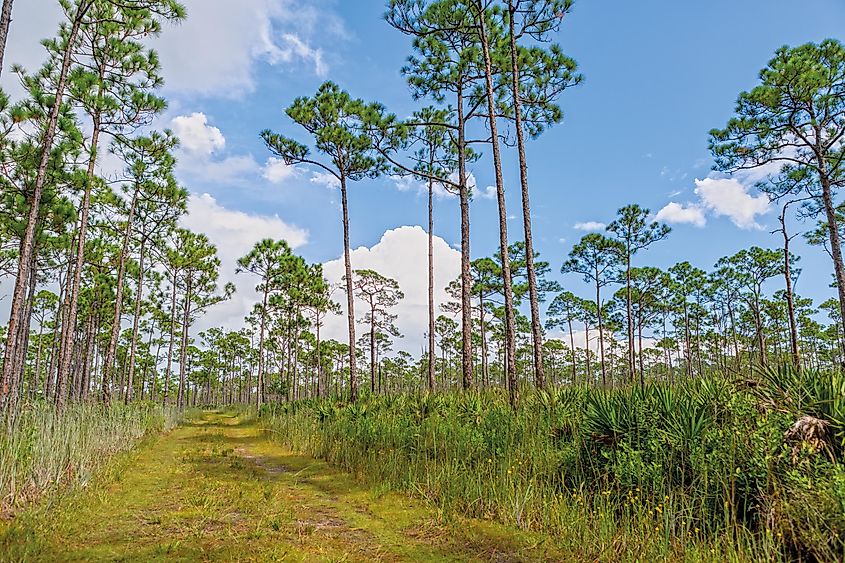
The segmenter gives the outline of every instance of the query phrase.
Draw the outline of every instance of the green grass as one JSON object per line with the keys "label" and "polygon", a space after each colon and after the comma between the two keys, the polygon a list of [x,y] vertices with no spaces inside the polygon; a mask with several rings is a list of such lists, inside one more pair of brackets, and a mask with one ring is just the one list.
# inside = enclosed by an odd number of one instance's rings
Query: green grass
{"label": "green grass", "polygon": [[178,411],[146,403],[134,404],[129,406],[117,405],[108,408],[92,403],[70,403],[61,414],[57,416],[54,405],[41,402],[24,404],[13,426],[3,425],[0,429],[0,512],[10,514],[35,501],[75,486],[86,486],[104,463],[114,455],[131,450],[148,434],[171,429],[179,419]]}
{"label": "green grass", "polygon": [[291,452],[269,439],[250,416],[229,412],[208,412],[164,436],[146,443],[134,453],[117,456],[90,486],[24,512],[0,530],[0,559],[34,561],[200,561],[541,561],[565,559],[564,554],[541,535],[512,529],[495,523],[463,518],[444,519],[426,503],[403,494],[362,486],[355,478],[318,460]]}
{"label": "green grass", "polygon": [[[662,385],[620,389],[568,388],[527,396],[514,413],[502,393],[368,397],[353,406],[329,401],[309,401],[265,408],[260,421],[274,438],[294,450],[325,459],[370,484],[423,497],[447,517],[457,514],[480,518],[540,534],[570,558],[581,560],[775,561],[793,559],[835,561],[845,558],[845,482],[837,420],[845,395],[830,403],[831,391],[844,380],[839,374],[783,374],[768,373],[754,391],[724,380],[695,380],[673,387]],[[830,440],[823,451],[784,441],[784,432],[803,413],[832,420]]]}

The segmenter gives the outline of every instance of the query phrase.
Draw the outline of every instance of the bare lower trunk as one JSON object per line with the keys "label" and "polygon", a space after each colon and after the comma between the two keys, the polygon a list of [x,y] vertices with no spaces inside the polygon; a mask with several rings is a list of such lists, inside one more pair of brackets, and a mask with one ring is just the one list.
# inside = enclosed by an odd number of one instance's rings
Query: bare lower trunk
{"label": "bare lower trunk", "polygon": [[164,388],[162,398],[162,404],[166,406],[169,396],[170,384],[171,380],[172,360],[175,336],[176,308],[176,293],[177,275],[174,271],[172,282],[171,299],[171,311],[170,320],[169,339],[167,357],[165,375]]}
{"label": "bare lower trunk", "polygon": [[61,411],[64,401],[64,394],[71,365],[74,339],[74,334],[76,327],[81,279],[84,262],[86,236],[90,212],[92,191],[100,130],[100,123],[99,118],[95,116],[94,120],[84,194],[81,209],[77,251],[73,275],[67,302],[67,314],[65,320],[63,332],[63,344],[60,349],[60,356],[57,386],[57,410]]}
{"label": "bare lower trunk", "polygon": [[11,19],[13,0],[4,0],[2,8],[2,12],[0,12],[0,75],[2,73],[5,51]]}
{"label": "bare lower trunk", "polygon": [[353,283],[350,251],[349,230],[349,222],[346,177],[341,173],[341,186],[344,242],[344,258],[347,300],[347,315],[349,342],[349,362],[350,400],[354,403],[358,398],[358,383],[356,369],[356,353],[354,304]]}
{"label": "bare lower trunk", "polygon": [[371,310],[370,337],[370,364],[371,393],[375,395],[376,389],[376,357],[375,334],[376,327],[375,324],[375,310],[374,306]]}
{"label": "bare lower trunk", "polygon": [[507,351],[506,358],[506,374],[509,385],[509,398],[511,405],[515,406],[518,400],[515,355],[516,350],[515,341],[514,311],[507,227],[507,216],[499,139],[497,127],[491,57],[486,32],[485,12],[482,4],[478,1],[480,35],[485,65],[486,93],[494,165],[499,217],[499,226],[501,261],[504,299],[505,303],[505,346]]}
{"label": "bare lower trunk", "polygon": [[264,399],[263,395],[264,379],[264,354],[265,330],[269,289],[269,279],[265,279],[264,284],[262,306],[261,316],[259,330],[259,352],[256,395],[256,408],[260,408]]}
{"label": "bare lower trunk", "polygon": [[472,329],[471,296],[472,281],[471,272],[470,248],[469,188],[467,184],[465,126],[462,85],[458,86],[457,99],[458,153],[460,211],[461,215],[461,303],[462,325],[462,350],[461,354],[462,386],[464,390],[472,389],[474,385],[474,378],[472,362],[472,352],[471,333]]}
{"label": "bare lower trunk", "polygon": [[137,288],[133,318],[133,324],[130,348],[128,371],[127,391],[124,400],[127,405],[132,399],[134,384],[134,378],[136,367],[136,361],[137,345],[139,334],[139,325],[141,314],[141,306],[143,298],[143,286],[145,245],[142,243],[140,247],[138,273],[136,283]]}
{"label": "bare lower trunk", "polygon": [[784,242],[784,270],[785,286],[789,327],[790,341],[793,365],[800,370],[801,362],[797,325],[795,314],[795,308],[791,273],[790,238],[786,229],[786,212],[788,204],[784,207],[780,218],[781,226]]}
{"label": "bare lower trunk", "polygon": [[188,368],[187,367],[187,359],[188,337],[190,314],[190,305],[192,286],[192,278],[190,273],[187,278],[183,309],[183,317],[182,336],[180,350],[180,378],[177,404],[180,409],[185,407],[186,403],[187,381]]}
{"label": "bare lower trunk", "polygon": [[835,208],[832,197],[830,180],[826,176],[826,174],[821,174],[821,182],[823,190],[823,202],[826,214],[831,253],[834,265],[834,269],[840,306],[841,323],[845,331],[845,267],[842,256],[841,245]]}
{"label": "bare lower trunk", "polygon": [[535,268],[530,206],[527,164],[522,116],[520,89],[520,77],[515,34],[515,11],[514,2],[510,0],[508,4],[510,16],[509,20],[510,50],[512,70],[512,94],[519,164],[526,259],[526,266],[528,281],[532,332],[535,384],[538,389],[546,387],[543,360],[543,338],[542,327],[539,312],[539,300]]}
{"label": "bare lower trunk", "polygon": [[434,362],[435,354],[434,350],[435,340],[434,332],[435,328],[434,285],[433,230],[434,225],[433,210],[433,179],[429,177],[428,186],[428,310],[429,318],[428,341],[428,388],[429,392],[434,392],[435,388],[435,367]]}
{"label": "bare lower trunk", "polygon": [[604,387],[607,387],[607,380],[605,360],[603,325],[603,319],[600,295],[600,287],[598,283],[596,285],[596,303],[597,309],[598,331],[600,355],[600,361],[602,377],[602,383]]}
{"label": "bare lower trunk", "polygon": [[628,348],[627,352],[628,360],[629,382],[633,383],[635,376],[635,363],[634,334],[632,304],[631,271],[631,257],[629,251],[626,256],[627,257],[626,266],[626,298],[627,342]]}
{"label": "bare lower trunk", "polygon": [[[18,270],[12,296],[7,335],[17,334],[23,320],[22,316],[26,291],[34,249],[35,234],[46,175],[51,154],[72,57],[72,51],[78,35],[82,19],[91,5],[91,2],[80,3],[69,33],[53,103],[41,145],[42,149],[31,198],[27,224],[22,241],[20,255],[18,259]],[[10,339],[4,352],[3,371],[0,381],[0,404],[4,401],[11,380],[14,364],[20,353],[14,339]]]}

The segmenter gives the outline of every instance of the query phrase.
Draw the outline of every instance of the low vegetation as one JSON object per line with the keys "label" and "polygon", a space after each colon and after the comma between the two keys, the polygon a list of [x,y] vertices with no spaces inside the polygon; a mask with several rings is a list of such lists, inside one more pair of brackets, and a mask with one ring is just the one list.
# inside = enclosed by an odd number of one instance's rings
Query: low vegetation
{"label": "low vegetation", "polygon": [[527,395],[515,411],[509,406],[506,394],[498,390],[471,394],[368,396],[354,404],[317,399],[264,408],[260,416],[266,429],[291,448],[328,460],[372,483],[420,494],[446,513],[492,518],[527,529],[552,533],[574,553],[585,553],[591,559],[607,558],[608,545],[621,557],[655,561],[661,558],[767,560],[841,560],[845,553],[845,471],[842,466],[842,441],[845,436],[845,378],[842,374],[784,368],[764,370],[754,380],[735,382],[715,378],[614,389],[572,387]]}
{"label": "low vegetation", "polygon": [[89,483],[101,466],[115,454],[132,450],[147,434],[173,428],[180,416],[176,409],[164,408],[147,403],[136,403],[126,406],[104,407],[100,404],[80,403],[70,406],[57,415],[54,405],[39,402],[29,404],[22,408],[16,423],[0,427],[0,505],[4,512],[12,511],[60,489]]}

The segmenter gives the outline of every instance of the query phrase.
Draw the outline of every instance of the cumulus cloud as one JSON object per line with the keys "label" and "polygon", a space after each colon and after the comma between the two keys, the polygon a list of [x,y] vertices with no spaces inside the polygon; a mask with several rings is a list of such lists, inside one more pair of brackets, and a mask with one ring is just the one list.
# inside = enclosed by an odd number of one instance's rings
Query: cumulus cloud
{"label": "cumulus cloud", "polygon": [[709,216],[726,217],[736,226],[742,229],[757,229],[761,228],[757,221],[758,217],[770,212],[770,202],[766,194],[755,195],[749,194],[752,179],[758,177],[759,171],[755,171],[752,176],[743,174],[732,177],[720,177],[716,176],[695,180],[694,194],[698,197],[697,201],[680,203],[675,201],[670,202],[658,212],[655,218],[660,221],[677,224],[689,224],[699,227],[705,226]]}
{"label": "cumulus cloud", "polygon": [[483,199],[495,200],[497,196],[497,191],[495,186],[487,186],[484,190],[478,189],[474,192],[477,196]]}
{"label": "cumulus cloud", "polygon": [[334,175],[323,171],[314,171],[310,179],[311,183],[334,189],[340,188],[340,182]]}
{"label": "cumulus cloud", "polygon": [[[314,43],[347,38],[348,34],[340,18],[328,7],[319,2],[306,6],[292,0],[251,0],[247,2],[235,2],[231,0],[181,0],[187,9],[188,18],[178,25],[165,25],[161,36],[151,39],[151,44],[159,53],[166,88],[171,91],[187,92],[213,96],[236,97],[255,89],[255,64],[262,61],[270,65],[302,68],[319,76],[325,76],[329,70],[324,51]],[[58,3],[53,0],[27,0],[26,5],[15,6],[6,55],[8,63],[18,63],[33,71],[45,60],[45,51],[39,42],[42,38],[54,36],[62,17]],[[16,94],[20,89],[11,73],[4,73],[2,84]]]}
{"label": "cumulus cloud", "polygon": [[281,159],[272,157],[267,160],[263,170],[262,176],[267,180],[275,184],[279,184],[296,175],[296,167],[288,165]]}
{"label": "cumulus cloud", "polygon": [[756,221],[757,216],[767,213],[770,207],[770,202],[766,195],[751,196],[748,192],[750,188],[736,179],[721,179],[708,178],[701,180],[695,179],[696,188],[695,192],[701,199],[702,204],[718,216],[726,216],[738,227],[745,229],[760,228]]}
{"label": "cumulus cloud", "polygon": [[592,221],[586,222],[578,222],[572,227],[577,230],[589,232],[590,231],[600,231],[606,229],[606,224],[600,222]]}
{"label": "cumulus cloud", "polygon": [[283,170],[279,165],[285,166],[283,162],[269,159],[263,169],[251,154],[222,154],[227,145],[225,136],[220,129],[210,123],[208,116],[201,112],[195,112],[188,115],[176,116],[170,120],[169,125],[180,139],[181,143],[177,153],[177,172],[181,178],[194,182],[199,181],[206,184],[225,185],[243,185],[256,178],[261,174],[267,181],[280,182],[285,173],[292,174],[294,170]]}
{"label": "cumulus cloud", "polygon": [[225,139],[219,128],[209,125],[207,116],[201,112],[195,112],[189,115],[173,117],[169,125],[180,140],[180,146],[187,151],[199,155],[210,156],[213,152],[224,149],[226,143]]}
{"label": "cumulus cloud", "polygon": [[258,297],[252,289],[256,280],[246,280],[244,275],[235,275],[237,260],[249,252],[256,242],[266,238],[286,240],[292,248],[299,248],[308,242],[309,232],[285,221],[277,215],[261,215],[229,209],[223,206],[212,196],[207,194],[191,194],[188,205],[188,214],[180,221],[183,227],[206,234],[212,243],[216,245],[221,263],[221,283],[231,282],[236,283],[238,290],[231,300],[213,307],[197,326],[197,330],[215,326],[224,326],[230,329],[236,329],[242,326],[244,317],[250,312]]}
{"label": "cumulus cloud", "polygon": [[673,224],[690,224],[700,227],[706,226],[706,220],[704,208],[694,204],[688,204],[684,205],[676,202],[670,202],[656,214],[655,220]]}
{"label": "cumulus cloud", "polygon": [[[303,7],[300,3],[289,0],[251,0],[247,2],[233,2],[229,0],[184,0],[190,17],[178,27],[166,29],[158,41],[168,89],[226,96],[237,96],[255,89],[255,65],[259,60],[271,65],[295,65],[319,76],[323,76],[329,71],[323,51],[312,44],[315,40],[339,35],[342,25],[331,10],[318,6]],[[320,12],[327,25],[320,29],[313,24],[315,11]]]}
{"label": "cumulus cloud", "polygon": [[[398,315],[398,327],[404,338],[395,340],[394,350],[404,350],[418,356],[425,340],[424,334],[428,329],[427,296],[427,266],[428,262],[427,233],[420,226],[405,226],[386,231],[378,243],[370,247],[359,247],[351,252],[352,269],[372,269],[397,281],[406,297],[392,311]],[[445,290],[447,285],[460,275],[460,253],[449,246],[444,239],[434,236],[435,287],[435,306],[439,309],[440,304],[451,300]],[[344,309],[343,315],[329,318],[323,331],[326,336],[341,341],[348,339],[345,312],[345,297],[341,294],[334,296]],[[343,256],[324,264],[324,274],[330,283],[341,283],[344,273]],[[356,317],[362,320],[364,313],[364,303],[356,301]],[[360,326],[356,329],[359,335],[366,331],[366,327]]]}

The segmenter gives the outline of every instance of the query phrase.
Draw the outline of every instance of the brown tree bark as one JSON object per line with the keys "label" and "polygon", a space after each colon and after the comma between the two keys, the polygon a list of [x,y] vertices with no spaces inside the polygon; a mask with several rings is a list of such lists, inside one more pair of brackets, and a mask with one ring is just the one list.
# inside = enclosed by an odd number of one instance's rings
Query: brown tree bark
{"label": "brown tree bark", "polygon": [[171,308],[169,334],[169,338],[164,385],[164,389],[162,395],[162,406],[166,406],[169,396],[171,377],[173,352],[175,337],[175,329],[177,306],[177,301],[176,297],[177,289],[177,273],[174,269],[172,280],[171,297]]}
{"label": "brown tree bark", "polygon": [[358,382],[357,378],[355,330],[354,301],[352,272],[350,251],[349,230],[349,223],[346,176],[342,171],[340,175],[343,221],[344,251],[344,261],[346,282],[348,331],[349,339],[349,360],[350,400],[354,403],[358,398]]}
{"label": "brown tree bark", "polygon": [[100,123],[99,116],[94,116],[93,126],[85,188],[81,208],[81,213],[77,243],[78,243],[73,276],[68,296],[67,313],[64,325],[57,383],[57,410],[61,411],[64,405],[64,397],[72,359],[74,336],[76,328],[80,287],[85,255],[85,244],[91,204],[91,200],[100,131]]}
{"label": "brown tree bark", "polygon": [[11,16],[13,4],[13,0],[4,0],[0,14],[0,74],[2,74],[5,50],[11,21]]}
{"label": "brown tree bark", "polygon": [[[64,53],[53,105],[51,109],[42,143],[42,152],[37,170],[33,192],[30,199],[30,208],[18,263],[18,270],[12,297],[7,335],[17,334],[23,320],[22,316],[26,291],[34,248],[35,232],[38,221],[41,199],[46,179],[46,174],[52,149],[72,58],[73,45],[75,44],[83,18],[94,1],[88,1],[79,4],[68,35],[68,44]],[[4,353],[3,372],[0,381],[0,404],[5,398],[5,391],[10,384],[15,362],[20,355],[20,351],[14,339],[10,339],[11,345],[7,345]]]}
{"label": "brown tree bark", "polygon": [[516,350],[515,341],[514,310],[507,227],[507,216],[499,139],[497,126],[492,69],[492,64],[488,39],[486,33],[485,10],[481,1],[477,3],[479,22],[479,33],[484,58],[487,106],[493,156],[499,216],[499,226],[501,261],[505,307],[505,344],[507,352],[506,357],[506,374],[509,386],[509,398],[511,405],[515,406],[518,400],[518,394],[515,355]]}
{"label": "brown tree bark", "polygon": [[187,375],[188,371],[187,360],[188,338],[190,314],[190,304],[192,288],[192,275],[188,274],[186,282],[186,289],[184,298],[182,336],[180,350],[180,380],[177,400],[177,404],[180,409],[186,407]]}
{"label": "brown tree bark", "polygon": [[[433,227],[434,229],[433,195],[434,183],[433,178],[429,178],[428,181],[428,313],[429,317],[428,328],[428,388],[429,392],[434,392],[435,388],[435,354],[434,350],[435,340],[434,332],[435,324],[434,285],[435,281],[434,276]],[[433,167],[433,151],[431,151],[429,164]]]}
{"label": "brown tree bark", "polygon": [[524,134],[522,119],[522,108],[520,92],[520,73],[518,61],[515,33],[515,8],[513,0],[508,0],[510,49],[512,71],[512,93],[519,165],[526,259],[526,266],[529,289],[529,296],[532,332],[535,387],[543,389],[546,385],[543,360],[543,335],[539,312],[539,301],[535,268],[529,192],[527,163]]}
{"label": "brown tree bark", "polygon": [[786,227],[786,214],[789,202],[782,207],[782,212],[779,218],[784,242],[784,270],[785,286],[789,327],[790,341],[793,364],[796,369],[800,369],[801,363],[797,325],[795,314],[795,310],[792,279],[791,274],[790,240]]}
{"label": "brown tree bark", "polygon": [[462,343],[461,362],[462,372],[462,386],[465,391],[474,388],[474,378],[472,360],[472,348],[471,335],[472,325],[471,294],[472,280],[471,271],[470,248],[469,189],[467,185],[466,158],[466,125],[464,113],[464,97],[462,85],[459,84],[457,91],[458,162],[459,174],[459,193],[461,220],[461,289]]}
{"label": "brown tree bark", "polygon": [[141,306],[143,298],[143,282],[144,270],[145,244],[142,243],[139,250],[139,264],[138,275],[136,281],[136,296],[133,317],[133,326],[130,347],[127,389],[124,399],[126,405],[132,400],[134,381],[136,366],[137,343],[139,334],[139,325],[141,314]]}
{"label": "brown tree bark", "polygon": [[119,257],[118,270],[115,292],[115,302],[113,318],[109,342],[103,366],[102,386],[101,390],[103,403],[109,405],[111,401],[111,386],[112,370],[115,358],[121,323],[122,308],[125,280],[126,263],[129,252],[129,245],[137,202],[139,189],[137,185],[128,212],[121,250]]}

